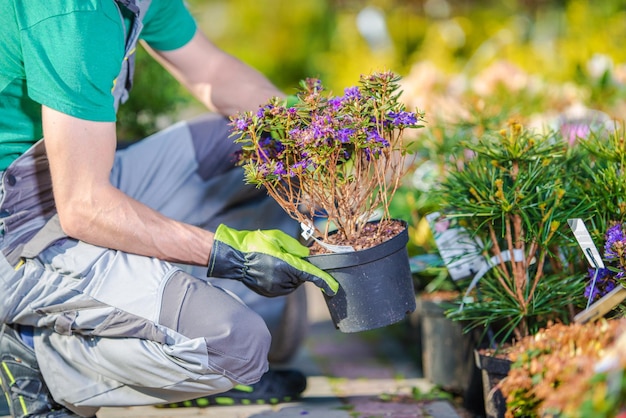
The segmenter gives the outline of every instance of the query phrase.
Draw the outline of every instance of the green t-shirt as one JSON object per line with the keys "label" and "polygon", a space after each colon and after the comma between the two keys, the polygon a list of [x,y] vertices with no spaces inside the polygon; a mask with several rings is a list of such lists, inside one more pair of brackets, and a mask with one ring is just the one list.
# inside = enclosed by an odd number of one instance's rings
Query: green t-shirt
{"label": "green t-shirt", "polygon": [[[119,10],[114,0],[48,0],[44,1],[0,0],[2,12],[0,16],[0,125],[0,170],[6,169],[10,163],[42,137],[41,110],[42,104],[61,112],[83,119],[97,121],[116,121],[112,89],[114,80],[118,76],[124,56],[126,26],[122,23]],[[197,25],[181,0],[153,0],[143,21],[144,27],[140,37],[156,50],[173,50],[185,45],[194,35]]]}

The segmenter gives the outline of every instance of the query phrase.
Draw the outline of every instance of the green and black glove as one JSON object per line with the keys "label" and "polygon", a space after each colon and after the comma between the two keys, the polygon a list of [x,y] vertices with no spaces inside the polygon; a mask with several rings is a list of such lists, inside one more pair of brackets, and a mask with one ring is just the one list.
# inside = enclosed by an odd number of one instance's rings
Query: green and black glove
{"label": "green and black glove", "polygon": [[279,230],[237,231],[222,224],[216,229],[213,246],[209,261],[208,276],[242,281],[248,288],[263,296],[271,297],[289,294],[306,281],[310,281],[322,289],[326,295],[331,296],[335,295],[339,286],[332,276],[302,258],[309,255],[309,249],[302,245],[294,238]]}

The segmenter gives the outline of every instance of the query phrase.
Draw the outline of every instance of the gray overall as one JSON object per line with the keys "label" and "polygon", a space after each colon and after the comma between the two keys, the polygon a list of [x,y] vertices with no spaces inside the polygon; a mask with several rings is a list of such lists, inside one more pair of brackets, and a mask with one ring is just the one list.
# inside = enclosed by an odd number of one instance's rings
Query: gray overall
{"label": "gray overall", "polygon": [[[258,380],[267,369],[271,329],[285,319],[281,317],[287,298],[263,298],[249,291],[240,282],[205,277],[206,270],[183,266],[92,245],[65,236],[58,223],[44,144],[41,140],[3,172],[0,187],[0,321],[35,326],[35,352],[44,377],[55,400],[81,415],[91,416],[102,406],[144,405],[179,401],[228,390],[236,383],[250,384]],[[222,223],[240,229],[279,228],[295,235],[297,227],[263,191],[244,185],[241,170],[233,167],[232,155],[237,148],[228,138],[229,130],[225,117],[208,115],[189,122],[181,122],[116,153],[111,182],[123,192],[171,218],[210,229]],[[136,16],[126,47],[128,59],[118,79],[116,97],[120,101],[127,93],[132,75],[132,56],[141,27],[141,18],[150,2],[119,1],[120,7],[128,7]],[[226,285],[228,290],[213,284]],[[306,314],[306,305],[299,309]]]}

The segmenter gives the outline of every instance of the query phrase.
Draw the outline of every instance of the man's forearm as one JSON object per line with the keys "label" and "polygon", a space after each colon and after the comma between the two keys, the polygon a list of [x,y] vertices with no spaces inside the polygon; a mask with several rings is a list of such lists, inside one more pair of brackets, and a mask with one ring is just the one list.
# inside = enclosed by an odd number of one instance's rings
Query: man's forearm
{"label": "man's forearm", "polygon": [[153,257],[168,261],[197,265],[207,265],[213,239],[213,234],[200,228],[172,220],[131,198],[112,186],[95,191],[87,198],[79,201],[67,202],[62,208],[73,208],[59,213],[63,230],[72,237],[96,245],[131,253]]}
{"label": "man's forearm", "polygon": [[46,150],[49,160],[55,201],[62,228],[70,236],[92,244],[170,261],[201,265],[207,264],[214,235],[199,228],[172,220],[127,195],[112,185],[109,178],[115,155],[115,125],[111,122],[92,122],[76,118],[44,106],[42,110]]}
{"label": "man's forearm", "polygon": [[186,45],[176,50],[170,51],[158,51],[152,50],[146,45],[149,52],[198,99],[209,109],[220,113],[226,116],[230,116],[242,111],[253,111],[272,97],[285,95],[260,72],[218,48],[201,33],[197,32],[193,39]]}
{"label": "man's forearm", "polygon": [[270,98],[276,96],[281,97],[285,95],[273,85],[261,74],[233,58],[227,56],[223,58],[225,62],[223,67],[231,69],[220,76],[221,81],[215,84],[215,86],[212,90],[210,100],[218,110],[221,113],[225,115],[234,115],[238,112],[247,111],[254,111],[257,109]]}

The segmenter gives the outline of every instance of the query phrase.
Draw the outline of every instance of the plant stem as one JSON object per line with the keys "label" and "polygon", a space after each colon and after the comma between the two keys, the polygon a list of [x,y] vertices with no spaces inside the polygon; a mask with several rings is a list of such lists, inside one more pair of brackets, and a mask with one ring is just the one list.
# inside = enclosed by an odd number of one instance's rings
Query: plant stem
{"label": "plant stem", "polygon": [[493,244],[493,248],[492,250],[497,257],[498,257],[500,269],[496,270],[496,272],[502,272],[506,278],[501,277],[500,273],[495,275],[503,288],[510,296],[516,299],[516,295],[515,294],[510,287],[506,282],[505,278],[510,279],[506,265],[502,257],[502,253],[499,246],[495,231],[491,223],[488,228],[491,239]]}

